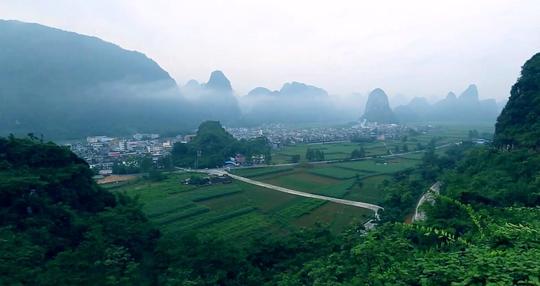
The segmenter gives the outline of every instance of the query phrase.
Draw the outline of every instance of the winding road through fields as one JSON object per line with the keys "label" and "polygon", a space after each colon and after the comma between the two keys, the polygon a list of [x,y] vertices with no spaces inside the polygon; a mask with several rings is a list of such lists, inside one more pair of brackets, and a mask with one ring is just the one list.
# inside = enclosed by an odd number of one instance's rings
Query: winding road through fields
{"label": "winding road through fields", "polygon": [[328,201],[340,204],[345,205],[368,209],[373,211],[377,214],[379,210],[384,209],[380,206],[363,202],[353,201],[309,193],[295,190],[274,185],[254,180],[244,177],[232,174],[222,169],[206,169],[204,170],[190,170],[193,171],[214,175],[223,176],[221,175],[226,175],[236,180],[244,182],[250,184],[273,190],[294,195],[299,196],[316,199]]}
{"label": "winding road through fields", "polygon": [[[191,170],[185,170],[187,171],[203,173],[214,175],[226,175],[236,180],[250,184],[273,190],[298,196],[322,200],[329,201],[335,203],[373,210],[377,219],[378,217],[378,211],[383,209],[383,207],[369,203],[354,201],[326,196],[304,192],[291,189],[270,184],[229,173],[226,169],[203,169]],[[349,161],[355,161],[372,159],[377,158],[381,158],[394,157],[422,152],[426,150],[419,150],[398,154],[394,154],[379,156],[374,156],[348,160]],[[287,164],[265,165],[261,166],[261,165],[256,166],[257,168],[287,166],[297,165],[300,163],[289,163]],[[320,164],[342,162],[346,160],[332,160],[328,161],[311,162],[311,163]],[[455,144],[457,143],[450,143],[434,147],[437,149],[444,148]],[[416,217],[418,214],[418,206],[415,215]],[[431,187],[439,188],[437,184]],[[249,168],[248,166],[243,168]]]}

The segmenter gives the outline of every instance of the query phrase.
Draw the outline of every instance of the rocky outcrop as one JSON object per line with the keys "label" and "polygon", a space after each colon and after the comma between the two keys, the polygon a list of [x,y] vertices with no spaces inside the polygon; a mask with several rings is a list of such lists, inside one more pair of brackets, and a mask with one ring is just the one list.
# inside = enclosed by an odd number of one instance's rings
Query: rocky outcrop
{"label": "rocky outcrop", "polygon": [[232,92],[232,87],[230,82],[227,77],[226,77],[222,71],[217,70],[212,72],[208,81],[205,85],[205,88],[212,89],[218,91]]}
{"label": "rocky outcrop", "polygon": [[381,88],[377,88],[369,94],[364,113],[361,119],[365,119],[370,122],[385,123],[398,123],[395,115],[390,107],[387,95]]}
{"label": "rocky outcrop", "polygon": [[234,123],[240,118],[241,114],[238,101],[234,93],[231,82],[229,80],[222,71],[217,70],[212,72],[207,82],[200,84],[197,81],[193,80],[188,81],[181,89],[182,93],[193,102],[196,108],[196,112],[199,120],[216,120],[227,124]]}

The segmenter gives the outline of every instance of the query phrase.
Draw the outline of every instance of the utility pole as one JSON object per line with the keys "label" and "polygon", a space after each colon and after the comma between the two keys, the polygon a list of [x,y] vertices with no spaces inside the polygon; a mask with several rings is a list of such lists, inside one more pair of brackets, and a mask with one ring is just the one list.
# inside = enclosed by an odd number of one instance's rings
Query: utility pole
{"label": "utility pole", "polygon": [[202,152],[201,150],[197,150],[197,154],[195,164],[195,169],[198,169],[199,161],[200,156],[201,158]]}

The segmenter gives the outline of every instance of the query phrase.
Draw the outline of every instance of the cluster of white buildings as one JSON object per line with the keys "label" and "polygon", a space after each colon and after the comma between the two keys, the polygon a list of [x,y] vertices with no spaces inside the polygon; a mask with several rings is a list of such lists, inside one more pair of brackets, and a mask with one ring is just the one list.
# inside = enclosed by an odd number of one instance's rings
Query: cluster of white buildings
{"label": "cluster of white buildings", "polygon": [[87,137],[85,141],[69,144],[70,149],[89,164],[91,168],[101,171],[102,175],[112,172],[112,168],[115,162],[122,161],[128,158],[148,156],[155,162],[160,158],[169,154],[172,149],[175,142],[183,140],[180,138],[162,138],[157,134],[136,134],[131,137],[125,138],[119,137],[97,136]]}
{"label": "cluster of white buildings", "polygon": [[272,144],[274,148],[278,148],[282,145],[291,145],[303,143],[317,143],[328,142],[349,141],[354,138],[359,137],[369,137],[380,140],[399,138],[401,136],[411,128],[409,127],[396,124],[387,124],[365,123],[360,124],[332,127],[321,127],[301,128],[291,127],[279,124],[268,125],[252,128],[226,128],[226,130],[238,139],[250,139],[262,136],[267,137]]}

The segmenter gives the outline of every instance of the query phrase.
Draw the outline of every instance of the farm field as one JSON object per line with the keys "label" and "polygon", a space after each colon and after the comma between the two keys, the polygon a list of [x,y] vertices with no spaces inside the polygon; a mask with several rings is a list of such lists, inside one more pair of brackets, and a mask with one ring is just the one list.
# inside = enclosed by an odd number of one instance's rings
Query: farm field
{"label": "farm field", "polygon": [[234,169],[230,171],[237,175],[243,176],[271,184],[305,192],[339,198],[343,198],[376,204],[383,199],[384,194],[379,186],[385,179],[389,179],[391,175],[397,172],[413,168],[421,162],[420,157],[411,159],[396,157],[382,158],[332,163],[316,164],[303,163],[295,166],[258,168],[250,169]]}
{"label": "farm field", "polygon": [[366,156],[387,155],[387,150],[383,143],[376,141],[378,142],[362,143],[345,142],[339,143],[313,144],[302,144],[287,146],[279,150],[276,150],[272,156],[272,160],[274,164],[290,163],[293,155],[300,155],[300,162],[305,162],[305,155],[308,148],[314,149],[318,149],[324,152],[325,156],[325,160],[341,160],[350,158],[350,155],[353,150],[363,147],[366,152]]}
{"label": "farm field", "polygon": [[[366,156],[376,156],[387,155],[390,150],[393,153],[399,153],[418,150],[418,143],[424,146],[434,139],[437,145],[456,142],[463,140],[468,139],[468,131],[474,129],[481,133],[493,133],[494,129],[492,124],[478,124],[470,126],[442,123],[433,123],[433,129],[426,134],[421,134],[414,136],[408,136],[408,141],[395,140],[377,141],[366,143],[343,142],[333,143],[300,144],[282,147],[281,149],[275,150],[272,155],[272,160],[274,164],[290,163],[293,155],[300,155],[300,162],[306,162],[305,155],[308,148],[322,150],[325,155],[325,160],[338,160],[349,159],[352,151],[362,146],[366,152]],[[400,151],[396,152],[396,147]]]}
{"label": "farm field", "polygon": [[[184,180],[191,175],[187,173],[170,173],[164,181],[154,182],[142,179],[109,189],[116,192],[122,192],[132,197],[138,197],[139,202],[143,204],[143,210],[154,224],[166,235],[179,235],[186,232],[202,233],[206,235],[216,235],[242,243],[247,243],[252,238],[270,233],[281,234],[302,227],[311,227],[319,223],[328,224],[334,231],[340,231],[354,222],[361,223],[371,218],[373,214],[371,211],[313,199],[299,197],[270,190],[236,181],[229,184],[217,184],[199,187],[181,184]],[[340,189],[345,189],[349,182],[327,181],[326,187],[330,187],[330,183],[337,182],[344,185]],[[245,169],[256,176],[260,176],[261,170],[256,171]],[[284,170],[276,172],[272,169],[274,177],[288,171]],[[320,180],[329,180],[324,177]]]}
{"label": "farm field", "polygon": [[[154,182],[141,178],[105,187],[113,191],[124,192],[130,196],[138,198],[151,221],[167,235],[177,235],[187,232],[193,232],[222,237],[238,243],[246,243],[259,236],[270,234],[284,234],[297,228],[312,227],[320,223],[327,226],[333,231],[339,231],[352,224],[362,223],[372,218],[372,211],[309,198],[299,197],[251,185],[237,181],[227,184],[218,184],[203,186],[186,185],[181,183],[192,174],[186,173],[170,173],[164,181]],[[313,164],[301,160],[300,164],[283,166],[231,169],[233,173],[256,180],[304,192],[357,201],[378,204],[383,200],[385,195],[382,183],[397,172],[413,168],[421,162],[422,153],[414,153],[391,157],[384,157],[360,160]],[[283,160],[283,164],[293,155],[304,157],[307,148],[319,148],[325,152],[326,159],[339,160],[348,159],[353,150],[360,147],[360,143],[336,143],[332,144],[297,145],[284,148],[273,155],[274,160]],[[386,140],[386,146],[381,142],[362,144],[367,156],[387,155],[390,149],[407,144],[409,151],[415,150],[417,143],[428,144],[433,135],[419,135],[405,142]],[[438,145],[465,138],[468,130],[441,132],[437,140]],[[442,149],[436,152],[446,151]]]}

